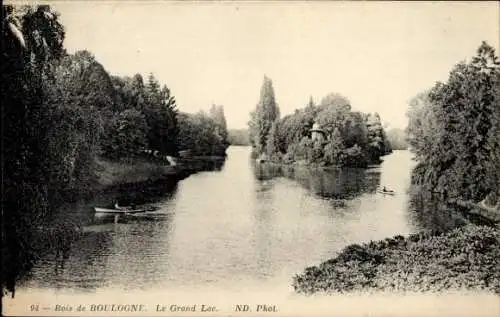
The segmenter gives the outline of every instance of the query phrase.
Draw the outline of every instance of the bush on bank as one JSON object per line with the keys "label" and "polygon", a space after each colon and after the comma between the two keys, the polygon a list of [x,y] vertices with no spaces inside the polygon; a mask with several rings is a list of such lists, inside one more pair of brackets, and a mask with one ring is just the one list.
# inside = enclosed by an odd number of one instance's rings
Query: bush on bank
{"label": "bush on bank", "polygon": [[304,294],[369,291],[424,292],[469,290],[482,290],[500,293],[500,266],[497,261],[500,257],[500,227],[493,228],[485,226],[467,225],[445,233],[423,233],[413,234],[407,237],[397,236],[376,242],[372,241],[362,245],[354,244],[344,248],[336,257],[317,266],[306,268],[303,273],[294,277],[293,286],[296,292]]}

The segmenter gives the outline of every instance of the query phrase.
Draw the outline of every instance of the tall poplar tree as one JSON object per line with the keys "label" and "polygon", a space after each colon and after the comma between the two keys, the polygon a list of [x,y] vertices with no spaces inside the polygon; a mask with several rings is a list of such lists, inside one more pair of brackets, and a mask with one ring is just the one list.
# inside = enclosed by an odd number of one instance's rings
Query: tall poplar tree
{"label": "tall poplar tree", "polygon": [[265,151],[267,141],[273,122],[279,118],[280,114],[279,109],[276,103],[272,80],[265,76],[260,93],[260,99],[255,110],[251,115],[251,119],[249,123],[249,131],[252,145],[255,154],[259,155]]}

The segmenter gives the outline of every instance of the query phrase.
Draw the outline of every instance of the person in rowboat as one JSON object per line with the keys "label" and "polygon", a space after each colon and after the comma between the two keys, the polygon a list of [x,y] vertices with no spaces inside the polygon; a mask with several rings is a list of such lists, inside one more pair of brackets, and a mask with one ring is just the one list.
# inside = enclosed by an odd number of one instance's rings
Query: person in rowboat
{"label": "person in rowboat", "polygon": [[115,202],[114,207],[117,210],[132,210],[136,209],[136,205],[134,204],[133,204],[129,206],[119,206],[117,202]]}
{"label": "person in rowboat", "polygon": [[123,210],[126,208],[119,206],[117,202],[115,202],[114,207],[116,210]]}
{"label": "person in rowboat", "polygon": [[384,186],[382,190],[383,192],[392,193],[394,192],[391,190],[389,190]]}

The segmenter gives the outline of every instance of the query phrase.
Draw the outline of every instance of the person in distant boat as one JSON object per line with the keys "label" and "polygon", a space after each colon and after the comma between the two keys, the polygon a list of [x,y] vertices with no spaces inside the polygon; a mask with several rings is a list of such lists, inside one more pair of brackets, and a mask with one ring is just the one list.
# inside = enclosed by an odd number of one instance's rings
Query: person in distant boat
{"label": "person in distant boat", "polygon": [[130,206],[119,206],[117,202],[115,202],[114,207],[117,210],[126,210],[135,209],[135,204]]}
{"label": "person in distant boat", "polygon": [[385,186],[383,188],[384,193],[385,192],[387,192],[387,190]]}

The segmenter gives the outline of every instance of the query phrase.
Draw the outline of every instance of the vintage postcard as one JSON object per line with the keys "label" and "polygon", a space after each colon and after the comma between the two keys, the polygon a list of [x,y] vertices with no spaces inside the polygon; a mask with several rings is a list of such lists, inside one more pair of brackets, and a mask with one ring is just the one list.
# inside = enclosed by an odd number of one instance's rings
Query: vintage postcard
{"label": "vintage postcard", "polygon": [[496,2],[176,1],[63,1],[31,2],[5,1],[2,6],[2,262],[2,314],[6,316],[477,316],[500,316],[500,6]]}

